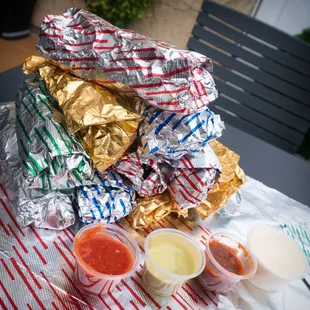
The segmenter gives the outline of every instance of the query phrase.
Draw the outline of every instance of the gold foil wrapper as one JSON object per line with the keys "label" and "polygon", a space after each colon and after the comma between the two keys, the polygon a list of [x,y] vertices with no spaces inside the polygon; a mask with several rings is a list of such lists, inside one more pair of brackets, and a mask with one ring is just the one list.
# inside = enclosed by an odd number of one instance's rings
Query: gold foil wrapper
{"label": "gold foil wrapper", "polygon": [[135,139],[138,126],[143,117],[136,114],[132,107],[136,105],[139,99],[131,97],[126,97],[104,88],[73,76],[43,57],[36,56],[32,56],[23,63],[23,71],[27,74],[31,74],[37,71],[44,80],[47,88],[51,95],[57,99],[66,119],[68,130],[80,136],[87,151],[91,157],[96,168],[101,172],[113,164],[123,155],[126,150]]}
{"label": "gold foil wrapper", "polygon": [[[231,196],[244,184],[246,179],[244,171],[240,168],[238,164],[240,156],[216,140],[209,143],[219,159],[222,169],[221,177],[209,192],[207,198],[204,202],[194,209],[202,219],[205,219],[212,214],[222,208]],[[163,192],[165,193],[151,197],[137,199],[137,204],[130,215],[132,225],[135,229],[144,227],[165,217],[171,213],[174,213],[179,216],[188,217],[188,210],[179,210],[174,204],[167,191]]]}
{"label": "gold foil wrapper", "polygon": [[217,183],[216,183],[208,194],[207,198],[202,204],[195,208],[196,211],[202,219],[205,219],[212,214],[222,208],[232,195],[245,183],[246,179],[244,171],[240,168],[238,164],[240,156],[232,151],[228,148],[219,142],[214,140],[210,142],[210,144],[217,156],[220,162],[222,169],[222,173]]}
{"label": "gold foil wrapper", "polygon": [[153,222],[159,221],[161,219],[172,213],[174,213],[180,216],[187,217],[188,213],[188,209],[179,210],[170,197],[168,191],[166,191],[160,194],[151,197],[141,198],[136,199],[136,205],[133,210],[129,217],[131,221],[131,225],[136,229],[141,228],[147,226]]}

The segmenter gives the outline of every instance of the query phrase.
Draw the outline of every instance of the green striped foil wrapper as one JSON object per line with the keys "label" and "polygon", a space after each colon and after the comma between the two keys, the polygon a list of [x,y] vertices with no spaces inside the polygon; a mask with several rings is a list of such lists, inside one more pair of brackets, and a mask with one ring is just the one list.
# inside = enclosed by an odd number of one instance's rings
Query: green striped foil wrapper
{"label": "green striped foil wrapper", "polygon": [[16,128],[19,154],[21,159],[23,176],[25,179],[25,184],[31,188],[46,190],[56,190],[71,189],[83,185],[89,185],[93,183],[94,179],[94,171],[91,165],[91,161],[83,145],[77,137],[68,132],[63,114],[61,113],[56,100],[51,96],[46,88],[43,80],[39,76],[31,79],[26,80],[18,92],[16,102]]}

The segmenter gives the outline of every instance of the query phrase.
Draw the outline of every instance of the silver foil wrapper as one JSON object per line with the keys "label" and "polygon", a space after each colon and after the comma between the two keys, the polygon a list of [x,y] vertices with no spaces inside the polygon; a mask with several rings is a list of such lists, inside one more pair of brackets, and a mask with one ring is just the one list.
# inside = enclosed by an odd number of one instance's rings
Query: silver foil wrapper
{"label": "silver foil wrapper", "polygon": [[199,112],[188,115],[182,115],[148,106],[143,113],[144,119],[141,123],[139,129],[139,135],[143,148],[143,154],[148,155],[160,155],[170,159],[178,159],[187,154],[192,155],[202,151],[205,146],[213,139],[220,137],[224,128],[224,124],[221,120],[219,115],[216,115],[207,108]]}
{"label": "silver foil wrapper", "polygon": [[108,223],[115,222],[129,214],[135,204],[135,194],[133,190],[125,184],[123,180],[117,172],[108,169],[101,173],[97,172],[96,175],[97,184],[82,186],[77,189],[77,195],[78,211],[80,220],[85,223],[101,222]]}
{"label": "silver foil wrapper", "polygon": [[15,122],[16,117],[15,112],[15,106],[12,104],[0,105],[0,182],[5,186],[8,197],[12,202],[15,208],[15,213],[17,220],[21,225],[26,226],[32,224],[38,227],[54,229],[63,229],[75,223],[75,217],[71,199],[68,195],[57,192],[49,192],[43,189],[33,189],[28,186],[27,181],[23,175],[22,163],[19,156]]}
{"label": "silver foil wrapper", "polygon": [[167,159],[162,156],[146,156],[142,154],[140,148],[135,152],[128,154],[121,159],[111,168],[127,178],[130,182],[130,186],[138,193],[140,197],[150,197],[162,193],[167,187],[171,197],[180,209],[186,209],[195,207],[201,204],[203,200],[207,197],[208,192],[213,186],[220,176],[221,172],[220,164],[216,155],[208,143],[203,150],[191,156],[186,155],[176,160]]}
{"label": "silver foil wrapper", "polygon": [[87,80],[95,82],[120,91],[128,95],[137,95],[145,99],[153,105],[162,109],[187,114],[206,108],[207,104],[217,98],[217,91],[211,74],[213,66],[209,58],[200,54],[186,50],[179,50],[172,46],[163,42],[151,39],[128,30],[123,30],[112,25],[101,18],[84,10],[71,8],[61,15],[46,15],[42,25],[37,46],[41,54],[56,62],[75,75]]}
{"label": "silver foil wrapper", "polygon": [[140,197],[147,197],[162,193],[167,187],[167,184],[159,166],[158,159],[156,158],[146,157],[141,154],[139,149],[138,151],[131,153],[127,154],[116,163],[116,164],[111,168],[127,178],[130,182],[130,186],[138,193]]}
{"label": "silver foil wrapper", "polygon": [[93,171],[90,160],[81,142],[72,134],[67,131],[65,121],[62,113],[57,110],[57,102],[49,94],[45,87],[44,81],[41,78],[37,77],[32,79],[26,80],[18,92],[16,102],[16,127],[19,150],[26,185],[33,188],[56,190],[74,188],[82,184],[91,184],[93,181]]}
{"label": "silver foil wrapper", "polygon": [[174,171],[168,186],[168,188],[170,195],[174,200],[180,209],[186,209],[195,207],[201,204],[206,198],[209,191],[217,181],[221,174],[221,168],[217,157],[208,143],[201,152],[194,156],[185,155],[178,161],[174,161],[172,164],[178,167]]}

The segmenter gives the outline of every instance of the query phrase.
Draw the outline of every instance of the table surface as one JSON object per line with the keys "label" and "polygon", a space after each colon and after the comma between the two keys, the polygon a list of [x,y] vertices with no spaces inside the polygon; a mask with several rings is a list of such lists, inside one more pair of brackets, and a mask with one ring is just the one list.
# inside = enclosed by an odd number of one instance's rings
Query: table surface
{"label": "table surface", "polygon": [[[226,129],[219,140],[241,156],[240,165],[245,171],[247,175],[252,177],[300,202],[310,206],[310,193],[309,189],[310,175],[310,163],[298,157],[288,153],[238,129],[226,124]],[[0,74],[0,102],[3,102],[15,100],[17,90],[27,77],[21,70],[21,65],[1,73]]]}

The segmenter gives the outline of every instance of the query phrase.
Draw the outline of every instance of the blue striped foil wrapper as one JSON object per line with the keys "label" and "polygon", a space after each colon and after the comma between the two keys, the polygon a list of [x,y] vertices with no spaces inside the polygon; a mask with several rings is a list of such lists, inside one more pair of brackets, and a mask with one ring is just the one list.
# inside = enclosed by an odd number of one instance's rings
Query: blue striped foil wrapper
{"label": "blue striped foil wrapper", "polygon": [[79,219],[85,223],[101,222],[108,223],[112,223],[129,214],[135,204],[135,194],[134,190],[127,186],[122,177],[115,171],[108,169],[101,173],[97,172],[95,173],[96,184],[81,186],[77,189],[77,199]]}
{"label": "blue striped foil wrapper", "polygon": [[139,125],[139,135],[143,148],[143,154],[148,155],[159,155],[169,159],[178,159],[187,154],[192,155],[202,151],[205,146],[213,139],[220,137],[224,128],[224,124],[221,120],[219,115],[214,114],[211,110],[207,108],[202,111],[187,115],[182,115],[149,106],[145,108],[143,115],[144,119]]}
{"label": "blue striped foil wrapper", "polygon": [[26,80],[18,92],[16,102],[16,128],[19,152],[21,160],[23,173],[25,180],[25,184],[31,188],[55,190],[74,188],[82,184],[92,184],[94,175],[90,159],[84,148],[83,144],[72,134],[67,131],[63,114],[57,110],[58,104],[49,93],[45,86],[44,81],[38,77]]}

